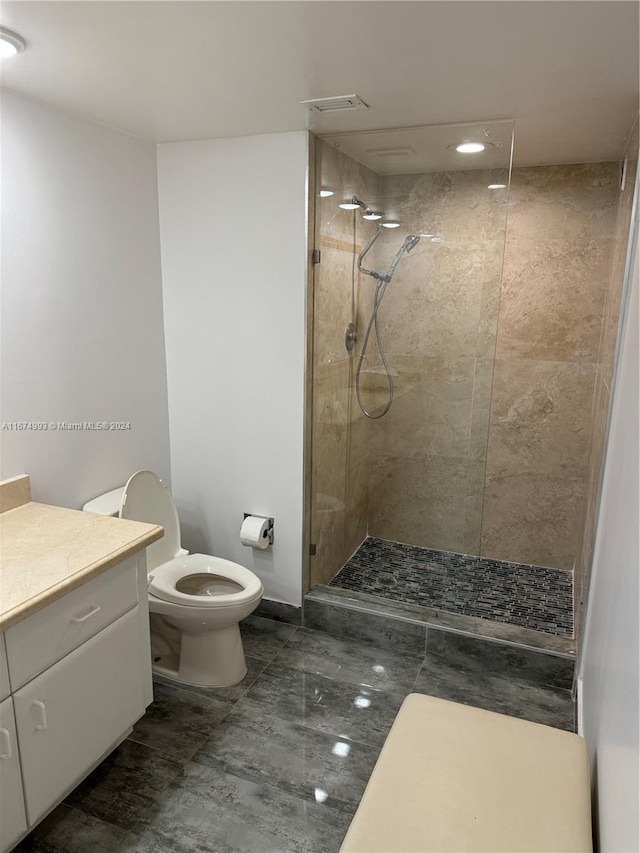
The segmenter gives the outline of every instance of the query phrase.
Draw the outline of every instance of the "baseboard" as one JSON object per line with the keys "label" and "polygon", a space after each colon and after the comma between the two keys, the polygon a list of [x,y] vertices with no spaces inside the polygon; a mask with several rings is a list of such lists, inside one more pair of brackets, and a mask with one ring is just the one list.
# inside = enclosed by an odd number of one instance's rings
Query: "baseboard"
{"label": "baseboard", "polygon": [[276,601],[275,600],[263,599],[253,615],[259,616],[295,625],[302,625],[302,608]]}

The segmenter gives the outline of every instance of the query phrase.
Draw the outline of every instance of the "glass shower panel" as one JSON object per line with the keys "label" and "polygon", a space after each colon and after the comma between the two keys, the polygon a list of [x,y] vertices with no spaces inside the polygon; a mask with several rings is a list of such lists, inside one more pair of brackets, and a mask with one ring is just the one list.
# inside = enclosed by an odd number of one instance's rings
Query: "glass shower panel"
{"label": "glass shower panel", "polygon": [[[314,275],[314,324],[311,542],[316,546],[311,565],[311,585],[329,582],[367,535],[441,550],[479,555],[491,393],[495,353],[513,127],[510,121],[340,135],[317,141],[316,246],[322,253]],[[379,229],[379,236],[363,264],[379,278],[358,272],[357,256]],[[393,386],[390,410],[380,418],[365,417],[355,394],[355,379],[359,365],[362,408],[375,415],[385,409]],[[455,144],[470,140],[482,140],[485,151],[466,155],[455,152]],[[349,353],[343,339],[348,322],[354,322],[358,341]],[[377,299],[379,313],[363,358],[362,345]],[[338,206],[355,196],[365,205],[350,211]],[[383,215],[381,220],[363,219],[367,207]],[[398,253],[410,235],[420,238],[409,250]],[[384,281],[396,256],[399,260],[390,281]]]}
{"label": "glass shower panel", "polygon": [[379,191],[379,176],[339,150],[337,146],[318,140],[316,151],[315,248],[321,252],[321,262],[314,267],[313,300],[313,386],[311,540],[316,549],[311,564],[311,584],[327,583],[366,536],[369,478],[368,457],[369,423],[354,402],[353,390],[355,349],[349,352],[345,345],[345,333],[350,322],[357,328],[363,324],[363,286],[356,268],[356,259],[371,231],[370,223],[351,211],[340,208],[339,204],[351,200],[354,195],[376,203]]}

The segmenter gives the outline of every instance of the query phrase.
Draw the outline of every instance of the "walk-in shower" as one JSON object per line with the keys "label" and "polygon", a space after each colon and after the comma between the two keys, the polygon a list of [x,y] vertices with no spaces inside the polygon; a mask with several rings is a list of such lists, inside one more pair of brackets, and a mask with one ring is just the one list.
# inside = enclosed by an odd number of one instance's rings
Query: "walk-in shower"
{"label": "walk-in shower", "polygon": [[[310,587],[375,602],[434,610],[561,639],[572,636],[572,569],[579,549],[594,386],[595,330],[603,320],[587,308],[602,304],[607,282],[596,225],[611,217],[616,190],[616,163],[511,168],[513,122],[493,122],[335,135],[316,141],[315,247],[321,250],[321,262],[314,267],[311,446]],[[584,309],[566,306],[567,293],[587,293]],[[460,142],[480,142],[470,152],[456,150]]]}

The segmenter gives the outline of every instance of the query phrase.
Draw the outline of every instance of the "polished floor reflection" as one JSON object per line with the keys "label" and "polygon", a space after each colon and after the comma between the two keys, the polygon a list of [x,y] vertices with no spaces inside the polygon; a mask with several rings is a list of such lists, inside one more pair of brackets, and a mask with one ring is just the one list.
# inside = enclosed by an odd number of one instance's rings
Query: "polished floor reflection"
{"label": "polished floor reflection", "polygon": [[538,661],[491,644],[469,646],[463,638],[434,642],[412,654],[253,616],[242,625],[249,673],[241,684],[229,689],[187,688],[156,682],[154,703],[126,741],[95,770],[17,849],[23,853],[226,853],[337,853],[389,729],[406,694],[422,692],[563,728],[574,729],[574,710],[569,688],[570,680],[556,669],[541,672]]}

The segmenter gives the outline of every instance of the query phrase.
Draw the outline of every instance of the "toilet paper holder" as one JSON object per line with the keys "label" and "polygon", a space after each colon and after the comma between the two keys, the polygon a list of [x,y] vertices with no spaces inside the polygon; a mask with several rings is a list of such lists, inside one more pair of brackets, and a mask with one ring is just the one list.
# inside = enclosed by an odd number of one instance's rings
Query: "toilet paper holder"
{"label": "toilet paper holder", "polygon": [[274,538],[274,518],[254,513],[249,513],[245,512],[243,515],[243,521],[247,518],[251,516],[258,518],[266,519],[268,522],[268,535],[269,545],[273,544]]}

